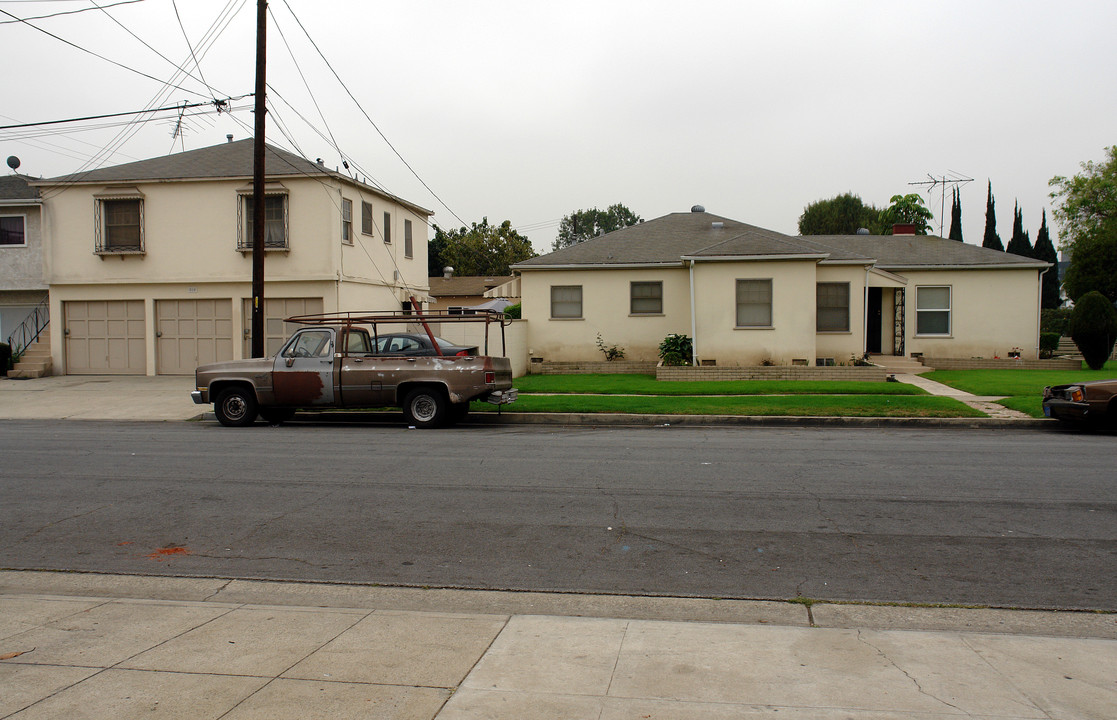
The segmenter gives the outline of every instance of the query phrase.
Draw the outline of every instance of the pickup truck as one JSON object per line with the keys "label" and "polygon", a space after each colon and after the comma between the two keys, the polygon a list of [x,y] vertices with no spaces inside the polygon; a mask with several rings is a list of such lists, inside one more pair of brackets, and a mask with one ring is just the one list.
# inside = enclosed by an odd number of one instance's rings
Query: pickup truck
{"label": "pickup truck", "polygon": [[401,407],[408,424],[421,428],[440,427],[465,418],[471,401],[483,401],[498,405],[514,402],[518,393],[512,386],[512,366],[508,358],[483,355],[469,356],[406,356],[376,353],[376,326],[363,327],[347,321],[331,324],[331,317],[309,319],[289,318],[289,322],[312,322],[296,331],[273,357],[220,362],[199,366],[196,370],[196,388],[190,395],[196,404],[214,404],[215,415],[222,426],[250,426],[258,416],[274,424],[290,419],[297,409]]}

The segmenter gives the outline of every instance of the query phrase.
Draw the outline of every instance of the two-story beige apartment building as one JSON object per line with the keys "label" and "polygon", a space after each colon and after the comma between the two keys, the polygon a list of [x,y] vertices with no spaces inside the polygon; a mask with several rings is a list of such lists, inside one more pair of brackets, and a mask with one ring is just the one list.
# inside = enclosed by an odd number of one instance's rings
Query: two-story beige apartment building
{"label": "two-story beige apartment building", "polygon": [[1050,264],[937,237],[907,235],[790,236],[710,214],[697,205],[691,212],[670,214],[519,263],[512,268],[521,275],[523,316],[528,322],[528,346],[531,357],[557,361],[601,360],[595,339],[624,348],[628,360],[657,361],[659,344],[669,333],[686,334],[694,339],[696,361],[715,365],[806,364],[845,362],[868,353],[946,357],[1005,357],[1017,347],[1025,358],[1038,357],[1040,276]]}
{"label": "two-story beige apartment building", "polygon": [[[250,356],[253,215],[252,208],[253,140],[229,143],[33,183],[42,192],[45,247],[45,278],[50,288],[51,341],[56,374],[191,374],[199,363]],[[427,230],[430,211],[305,158],[268,146],[266,154],[266,221],[265,302],[267,350],[273,353],[288,333],[281,319],[295,314],[349,310],[397,310],[410,306],[410,296],[424,300],[427,286]]]}

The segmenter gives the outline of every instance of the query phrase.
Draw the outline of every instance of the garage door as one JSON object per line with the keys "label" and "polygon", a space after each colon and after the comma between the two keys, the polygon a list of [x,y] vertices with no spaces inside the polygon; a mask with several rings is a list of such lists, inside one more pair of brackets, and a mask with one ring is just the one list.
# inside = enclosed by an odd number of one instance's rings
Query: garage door
{"label": "garage door", "polygon": [[[323,298],[265,298],[265,348],[267,357],[274,355],[298,326],[285,324],[282,320],[290,316],[323,313]],[[245,334],[243,351],[246,358],[251,356],[251,300],[246,299],[243,304]]]}
{"label": "garage door", "polygon": [[144,304],[142,300],[124,301],[72,301],[63,303],[66,362],[66,373],[71,374],[131,374],[142,375],[146,373],[145,330]]}
{"label": "garage door", "polygon": [[157,375],[192,375],[198,365],[212,362],[232,360],[233,331],[232,322],[232,299],[211,299],[207,300],[157,300],[155,304],[157,337],[156,343]]}

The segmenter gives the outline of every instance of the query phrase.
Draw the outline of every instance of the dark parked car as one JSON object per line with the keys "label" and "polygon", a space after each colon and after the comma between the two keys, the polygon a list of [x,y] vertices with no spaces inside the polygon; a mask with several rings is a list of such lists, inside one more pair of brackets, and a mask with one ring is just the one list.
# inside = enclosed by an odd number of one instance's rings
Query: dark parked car
{"label": "dark parked car", "polygon": [[[422,333],[392,333],[379,335],[376,339],[376,354],[408,357],[419,356],[433,356],[437,355],[429,337]],[[441,354],[445,356],[479,356],[478,346],[461,346],[439,337],[435,336],[435,340],[441,349]]]}
{"label": "dark parked car", "polygon": [[1117,426],[1117,379],[1111,379],[1045,387],[1043,401],[1044,414],[1048,417],[1075,423],[1106,423]]}

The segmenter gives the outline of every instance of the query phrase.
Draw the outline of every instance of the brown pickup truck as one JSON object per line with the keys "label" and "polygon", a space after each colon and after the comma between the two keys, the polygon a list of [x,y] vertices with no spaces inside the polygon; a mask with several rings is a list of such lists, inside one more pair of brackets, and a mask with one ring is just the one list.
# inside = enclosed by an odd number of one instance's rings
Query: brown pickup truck
{"label": "brown pickup truck", "polygon": [[[287,321],[305,324],[288,339],[274,357],[218,362],[196,368],[196,390],[190,394],[195,404],[213,404],[217,419],[224,426],[248,426],[259,416],[273,424],[292,418],[297,409],[401,407],[409,424],[421,428],[439,427],[464,419],[471,401],[484,401],[501,406],[517,399],[509,358],[476,354],[476,348],[467,348],[452,355],[443,355],[441,347],[422,355],[411,354],[422,350],[392,350],[376,327],[386,320],[374,317],[375,324],[338,316],[305,316]],[[438,340],[428,330],[429,346],[439,347]],[[426,339],[418,332],[411,337]]]}

